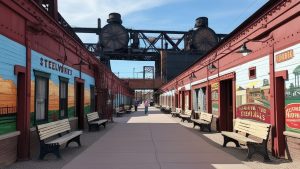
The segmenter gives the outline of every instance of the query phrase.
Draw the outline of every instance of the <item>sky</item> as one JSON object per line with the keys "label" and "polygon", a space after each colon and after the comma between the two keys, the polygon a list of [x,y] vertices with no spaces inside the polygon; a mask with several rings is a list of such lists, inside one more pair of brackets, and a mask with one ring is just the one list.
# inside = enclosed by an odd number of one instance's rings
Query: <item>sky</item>
{"label": "sky", "polygon": [[[193,28],[196,18],[203,16],[208,17],[209,23],[209,27],[213,29],[216,33],[221,33],[228,34],[244,21],[268,1],[269,0],[84,0],[58,0],[58,10],[70,25],[74,27],[97,27],[97,18],[101,18],[102,23],[102,27],[106,25],[106,20],[110,12],[116,12],[121,14],[124,27],[134,29],[161,30],[168,30],[187,31]],[[111,67],[113,72],[120,77],[128,77],[130,78],[137,77],[141,78],[142,76],[143,66],[154,66],[154,62],[120,61],[111,61]],[[97,36],[93,34],[78,34],[84,43],[97,43]]]}

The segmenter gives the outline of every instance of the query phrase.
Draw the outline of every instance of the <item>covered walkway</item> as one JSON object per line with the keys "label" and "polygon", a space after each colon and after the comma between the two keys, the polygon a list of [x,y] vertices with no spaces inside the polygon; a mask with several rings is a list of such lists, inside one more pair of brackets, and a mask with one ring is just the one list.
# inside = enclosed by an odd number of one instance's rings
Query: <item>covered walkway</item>
{"label": "covered walkway", "polygon": [[110,123],[105,130],[101,129],[100,131],[91,132],[85,131],[82,137],[82,147],[78,148],[74,144],[69,148],[65,148],[61,149],[62,155],[62,159],[56,159],[54,155],[49,155],[42,161],[37,159],[38,152],[35,153],[36,157],[29,161],[18,162],[6,167],[9,169],[57,169],[61,168],[66,169],[247,169],[251,168],[278,169],[276,168],[294,169],[300,165],[298,162],[293,162],[282,159],[277,159],[271,156],[271,163],[264,163],[262,157],[254,155],[252,160],[246,161],[247,148],[231,148],[233,147],[223,148],[221,145],[223,141],[222,136],[218,133],[199,132],[198,128],[192,129],[192,124],[186,122],[182,123],[179,118],[172,118],[170,115],[161,113],[158,109],[150,107],[148,115],[145,115],[141,106],[138,112],[127,114],[122,117],[114,118],[114,123]]}
{"label": "covered walkway", "polygon": [[239,160],[232,156],[208,143],[203,139],[187,129],[178,123],[168,115],[162,114],[154,108],[150,108],[150,112],[147,116],[141,111],[125,117],[115,119],[116,125],[107,133],[86,150],[75,158],[69,163],[62,168],[65,169],[78,169],[82,168],[97,169],[101,168],[106,169],[194,169],[233,168],[233,167],[241,169],[246,168]]}

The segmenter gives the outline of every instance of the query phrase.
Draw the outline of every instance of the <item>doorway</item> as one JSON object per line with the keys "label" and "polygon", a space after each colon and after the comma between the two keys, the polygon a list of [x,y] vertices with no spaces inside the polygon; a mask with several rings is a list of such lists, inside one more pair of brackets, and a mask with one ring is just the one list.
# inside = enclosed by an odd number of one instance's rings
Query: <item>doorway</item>
{"label": "doorway", "polygon": [[84,83],[78,82],[77,81],[75,86],[76,90],[76,97],[75,95],[76,101],[76,115],[78,119],[78,129],[83,129],[84,127]]}
{"label": "doorway", "polygon": [[17,125],[16,127],[17,131],[20,131],[20,135],[19,138],[17,152],[18,150],[18,159],[20,160],[24,160],[29,158],[29,140],[28,136],[29,136],[28,128],[26,126],[28,118],[28,116],[26,113],[26,82],[25,73],[23,73],[19,72],[17,75],[17,110],[16,108],[17,114]]}
{"label": "doorway", "polygon": [[226,80],[220,81],[220,97],[219,101],[220,105],[220,109],[219,126],[219,130],[222,131],[232,131],[233,129],[233,80],[231,79]]}
{"label": "doorway", "polygon": [[276,125],[275,123],[276,129],[276,134],[275,139],[277,143],[278,144],[274,146],[278,148],[276,153],[275,151],[275,155],[279,157],[284,156],[285,154],[285,138],[283,134],[283,133],[285,130],[285,87],[285,81],[283,77],[281,76],[275,78],[275,96],[276,100],[275,103],[275,107]]}

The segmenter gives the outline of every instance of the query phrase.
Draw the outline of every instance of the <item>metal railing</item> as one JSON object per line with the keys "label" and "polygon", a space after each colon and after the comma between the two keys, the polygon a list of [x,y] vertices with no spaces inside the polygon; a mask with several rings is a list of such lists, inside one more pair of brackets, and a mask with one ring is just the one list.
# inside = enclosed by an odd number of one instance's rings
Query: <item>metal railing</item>
{"label": "metal railing", "polygon": [[5,107],[0,107],[0,116],[6,116],[16,114],[16,107],[14,106],[7,106]]}

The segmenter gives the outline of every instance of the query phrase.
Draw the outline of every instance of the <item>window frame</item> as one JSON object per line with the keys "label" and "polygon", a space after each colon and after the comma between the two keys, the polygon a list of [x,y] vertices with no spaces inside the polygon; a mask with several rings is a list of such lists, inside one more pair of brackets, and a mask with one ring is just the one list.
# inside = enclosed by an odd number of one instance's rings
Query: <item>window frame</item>
{"label": "window frame", "polygon": [[[46,123],[48,122],[49,106],[49,81],[51,74],[49,73],[44,72],[36,70],[33,70],[35,79],[34,94],[34,125]],[[40,79],[38,78],[42,78],[46,79],[46,92],[45,109],[45,119],[37,120],[36,117],[36,106],[37,90],[37,79]]]}
{"label": "window frame", "polygon": [[[64,77],[59,76],[59,118],[62,119],[68,118],[68,89],[69,79]],[[65,110],[65,114],[63,117],[61,114],[62,107],[63,105],[62,106],[61,95],[61,83],[66,83],[66,99],[65,97],[66,101]]]}
{"label": "window frame", "polygon": [[[250,72],[248,72],[249,78],[250,80],[255,79],[256,79],[256,66],[252,67],[250,67],[248,71]],[[251,75],[251,71],[254,71],[254,75]]]}

